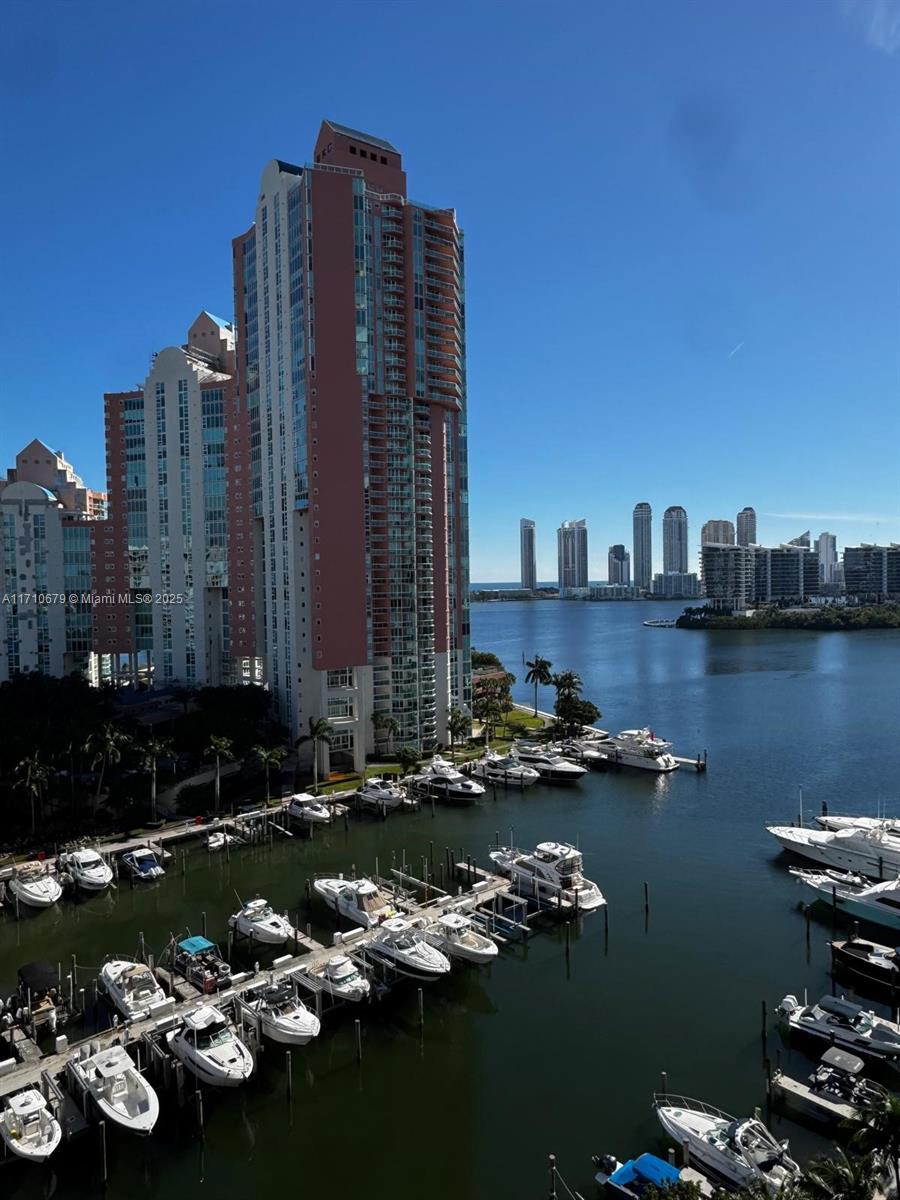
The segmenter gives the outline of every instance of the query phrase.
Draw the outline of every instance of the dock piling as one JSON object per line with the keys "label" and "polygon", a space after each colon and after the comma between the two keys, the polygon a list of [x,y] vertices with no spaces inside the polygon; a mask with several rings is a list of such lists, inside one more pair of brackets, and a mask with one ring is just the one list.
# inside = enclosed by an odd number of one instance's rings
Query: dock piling
{"label": "dock piling", "polygon": [[764,998],[761,1003],[761,1036],[764,1043],[767,1036],[767,1005]]}
{"label": "dock piling", "polygon": [[103,1184],[106,1185],[108,1178],[107,1147],[106,1144],[106,1124],[105,1120],[99,1120],[99,1129],[101,1152],[101,1176]]}
{"label": "dock piling", "polygon": [[358,1017],[355,1021],[356,1054],[358,1063],[362,1063],[362,1046],[361,1023],[360,1019]]}
{"label": "dock piling", "polygon": [[292,1098],[292,1056],[289,1048],[285,1053],[286,1085],[286,1090],[289,1103]]}
{"label": "dock piling", "polygon": [[198,1087],[195,1091],[195,1097],[197,1120],[201,1139],[205,1139],[203,1103],[202,1092]]}
{"label": "dock piling", "polygon": [[201,914],[201,931],[204,938],[208,937],[207,936],[207,915],[204,910]]}
{"label": "dock piling", "polygon": [[549,1179],[550,1183],[549,1200],[557,1200],[558,1195],[556,1185],[557,1178],[556,1161],[556,1156],[550,1153],[549,1158]]}
{"label": "dock piling", "polygon": [[665,1070],[661,1072],[661,1090],[664,1095],[668,1094],[668,1082],[667,1073]]}
{"label": "dock piling", "polygon": [[424,994],[423,990],[420,986],[418,989],[418,1017],[420,1030],[424,1028]]}

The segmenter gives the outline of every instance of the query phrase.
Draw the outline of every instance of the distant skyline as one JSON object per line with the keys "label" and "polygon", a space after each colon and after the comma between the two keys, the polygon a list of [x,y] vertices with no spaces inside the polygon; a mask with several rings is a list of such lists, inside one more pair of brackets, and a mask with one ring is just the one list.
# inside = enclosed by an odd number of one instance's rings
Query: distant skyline
{"label": "distant skyline", "polygon": [[[840,545],[900,539],[897,487],[900,366],[896,308],[900,261],[900,107],[897,103],[898,0],[762,0],[752,4],[508,6],[459,2],[449,26],[440,10],[360,2],[309,11],[275,0],[263,21],[247,23],[245,7],[223,0],[214,19],[194,5],[129,10],[98,0],[89,6],[15,4],[6,11],[0,77],[7,186],[1,199],[7,220],[0,335],[5,362],[0,429],[0,471],[33,436],[59,448],[91,487],[105,487],[102,394],[144,380],[152,352],[177,341],[200,308],[232,319],[231,238],[245,230],[265,163],[273,157],[302,162],[323,116],[376,133],[400,146],[420,199],[456,206],[465,233],[472,579],[517,580],[519,517],[536,520],[538,578],[556,575],[556,528],[574,512],[588,519],[591,579],[604,579],[609,544],[631,545],[631,512],[639,499],[653,505],[653,570],[662,570],[662,512],[682,504],[689,518],[689,569],[696,570],[701,524],[754,506],[763,544],[830,530]],[[222,79],[242,79],[240,103],[221,103]],[[365,63],[392,62],[374,89]]]}

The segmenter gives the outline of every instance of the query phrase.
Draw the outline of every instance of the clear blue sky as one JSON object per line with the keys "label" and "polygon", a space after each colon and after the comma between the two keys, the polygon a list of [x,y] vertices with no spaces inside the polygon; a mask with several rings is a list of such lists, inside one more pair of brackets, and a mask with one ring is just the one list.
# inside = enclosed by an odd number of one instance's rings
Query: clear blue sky
{"label": "clear blue sky", "polygon": [[231,316],[230,239],[251,220],[262,166],[273,156],[307,162],[323,115],[387,137],[403,150],[413,198],[456,206],[467,237],[472,579],[514,579],[518,571],[517,523],[523,514],[539,521],[539,574],[555,573],[555,528],[561,519],[589,519],[591,577],[604,578],[607,544],[630,539],[633,502],[652,502],[657,553],[661,512],[671,502],[688,508],[693,542],[703,520],[755,505],[763,541],[830,528],[842,542],[900,537],[898,516],[900,200],[900,10],[897,0],[604,0],[587,3],[334,3],[314,5],[45,3],[14,0],[5,6],[0,51],[5,176],[0,419],[2,466],[34,435],[64,450],[90,484],[104,484],[102,393],[142,382],[152,351],[181,340],[200,307]]}

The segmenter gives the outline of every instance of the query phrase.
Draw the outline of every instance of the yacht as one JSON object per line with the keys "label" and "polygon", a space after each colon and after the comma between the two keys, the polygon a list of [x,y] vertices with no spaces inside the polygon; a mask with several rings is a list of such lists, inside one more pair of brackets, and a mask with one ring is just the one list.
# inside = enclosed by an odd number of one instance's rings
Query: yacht
{"label": "yacht", "polygon": [[383,923],[374,939],[365,944],[365,950],[367,954],[386,963],[399,973],[421,981],[436,979],[450,972],[451,965],[447,957],[435,947],[427,942],[420,932],[408,921],[401,917],[393,917]]}
{"label": "yacht", "polygon": [[888,1020],[876,1017],[874,1013],[844,999],[826,995],[814,1004],[801,1004],[794,995],[787,995],[777,1009],[784,1016],[791,1032],[801,1033],[847,1050],[861,1057],[900,1068],[900,1026]]}
{"label": "yacht", "polygon": [[98,978],[98,989],[125,1020],[138,1020],[150,1016],[155,1006],[166,1003],[167,997],[147,964],[125,959],[110,959],[102,965]]}
{"label": "yacht", "polygon": [[190,936],[180,941],[174,948],[173,957],[174,970],[200,991],[205,994],[210,994],[231,984],[231,967],[222,957],[216,945],[203,936]]}
{"label": "yacht", "polygon": [[858,875],[795,869],[790,872],[817,894],[818,898],[829,903],[835,908],[861,919],[900,930],[900,878],[874,884]]}
{"label": "yacht", "polygon": [[277,914],[267,900],[257,896],[228,918],[228,926],[241,936],[250,938],[257,942],[272,945],[282,945],[295,935],[295,931],[287,916]]}
{"label": "yacht", "polygon": [[657,737],[650,729],[640,729],[626,730],[598,745],[603,751],[608,762],[616,765],[633,767],[660,773],[670,772],[678,769],[678,763],[671,753],[672,743]]}
{"label": "yacht", "polygon": [[251,988],[244,992],[242,998],[243,1005],[259,1018],[262,1033],[277,1043],[288,1045],[305,1045],[320,1032],[320,1019],[297,997],[297,984],[289,981],[284,981]]}
{"label": "yacht", "polygon": [[135,881],[150,881],[165,876],[165,870],[153,850],[147,847],[139,847],[122,855],[120,859],[120,863]]}
{"label": "yacht", "polygon": [[547,748],[569,759],[588,766],[598,766],[606,762],[606,755],[593,740],[569,739],[552,745]]}
{"label": "yacht", "polygon": [[661,1125],[679,1147],[687,1142],[691,1160],[735,1188],[745,1188],[754,1184],[762,1184],[773,1197],[800,1175],[799,1166],[789,1157],[787,1141],[779,1142],[757,1117],[735,1118],[704,1102],[673,1095],[656,1094],[654,1104]]}
{"label": "yacht", "polygon": [[785,1109],[825,1124],[845,1126],[862,1123],[864,1112],[884,1094],[882,1087],[862,1077],[864,1063],[860,1058],[836,1047],[830,1047],[823,1055],[815,1071],[805,1080],[797,1080],[787,1075],[779,1068],[772,1076],[770,1088],[772,1100]]}
{"label": "yacht", "polygon": [[229,834],[223,830],[218,830],[210,833],[207,838],[207,850],[211,853],[221,852],[229,846],[237,843],[240,839],[233,835]]}
{"label": "yacht", "polygon": [[896,992],[900,990],[900,952],[895,948],[853,937],[845,940],[837,940],[830,942],[834,971],[842,970],[857,980]]}
{"label": "yacht", "polygon": [[587,773],[587,768],[569,760],[543,746],[525,742],[516,742],[511,753],[522,763],[536,770],[544,781],[552,783],[576,783]]}
{"label": "yacht", "polygon": [[816,818],[816,823],[823,829],[830,831],[852,828],[867,830],[882,830],[895,836],[900,836],[900,818],[879,818],[835,815],[822,814]]}
{"label": "yacht", "polygon": [[330,823],[333,819],[333,810],[317,798],[306,792],[293,795],[287,807],[288,814],[296,819],[302,820],[311,823]]}
{"label": "yacht", "polygon": [[424,934],[426,940],[448,956],[483,965],[492,962],[498,955],[498,945],[490,938],[476,930],[471,920],[459,912],[445,913],[425,929]]}
{"label": "yacht", "polygon": [[35,1088],[27,1088],[22,1091],[3,1097],[0,1113],[0,1138],[11,1153],[21,1158],[36,1162],[44,1162],[60,1145],[62,1134],[61,1126],[51,1111],[40,1091]]}
{"label": "yacht", "polygon": [[385,778],[373,777],[364,782],[357,792],[358,799],[367,807],[373,808],[377,811],[388,811],[401,807],[407,799],[405,789]]}
{"label": "yacht", "polygon": [[864,829],[850,827],[834,831],[817,830],[801,826],[768,826],[768,831],[785,849],[795,854],[823,864],[828,867],[858,873],[876,878],[900,874],[900,839],[881,829]]}
{"label": "yacht", "polygon": [[7,884],[8,892],[22,904],[37,908],[49,908],[62,897],[62,888],[56,876],[49,872],[49,864],[45,862],[32,861],[23,863],[14,869],[13,875]]}
{"label": "yacht", "polygon": [[62,853],[57,858],[57,870],[68,872],[77,886],[86,891],[97,892],[105,890],[113,881],[113,870],[96,850],[86,848]]}
{"label": "yacht", "polygon": [[235,1034],[227,1019],[218,1009],[207,1004],[185,1015],[183,1025],[166,1036],[173,1054],[201,1081],[216,1086],[235,1087],[246,1081],[255,1069],[251,1053]]}
{"label": "yacht", "polygon": [[473,804],[486,791],[481,784],[464,776],[454,765],[435,754],[423,772],[413,777],[417,789],[438,800],[442,800],[452,804]]}
{"label": "yacht", "polygon": [[123,1046],[114,1045],[92,1056],[76,1057],[69,1061],[69,1069],[81,1091],[91,1097],[101,1117],[131,1132],[141,1135],[150,1135],[159,1116],[159,1102],[156,1092],[138,1071]]}
{"label": "yacht", "polygon": [[534,767],[528,766],[513,755],[502,756],[493,751],[488,750],[482,758],[475,762],[472,768],[472,775],[488,784],[512,784],[522,787],[531,786],[540,779],[540,774]]}
{"label": "yacht", "polygon": [[396,915],[397,911],[392,901],[382,893],[372,881],[367,879],[347,880],[340,876],[335,878],[319,878],[314,881],[313,888],[326,904],[338,914],[365,928],[370,928]]}
{"label": "yacht", "polygon": [[355,962],[346,955],[335,955],[326,962],[314,967],[300,968],[326,992],[338,1000],[360,1001],[369,997],[371,985]]}
{"label": "yacht", "polygon": [[580,851],[566,842],[542,842],[530,853],[511,847],[496,847],[490,851],[490,858],[499,872],[510,877],[518,893],[552,905],[560,898],[582,912],[592,911],[605,905],[606,901],[597,884],[585,879],[582,873],[583,859]]}

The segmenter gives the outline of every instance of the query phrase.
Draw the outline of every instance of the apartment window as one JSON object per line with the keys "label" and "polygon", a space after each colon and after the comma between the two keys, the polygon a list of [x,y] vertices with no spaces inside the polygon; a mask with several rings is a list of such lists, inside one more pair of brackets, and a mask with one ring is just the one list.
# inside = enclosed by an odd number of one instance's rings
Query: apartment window
{"label": "apartment window", "polygon": [[348,667],[343,669],[329,670],[327,673],[327,684],[328,688],[342,688],[354,686],[353,673],[353,668]]}

